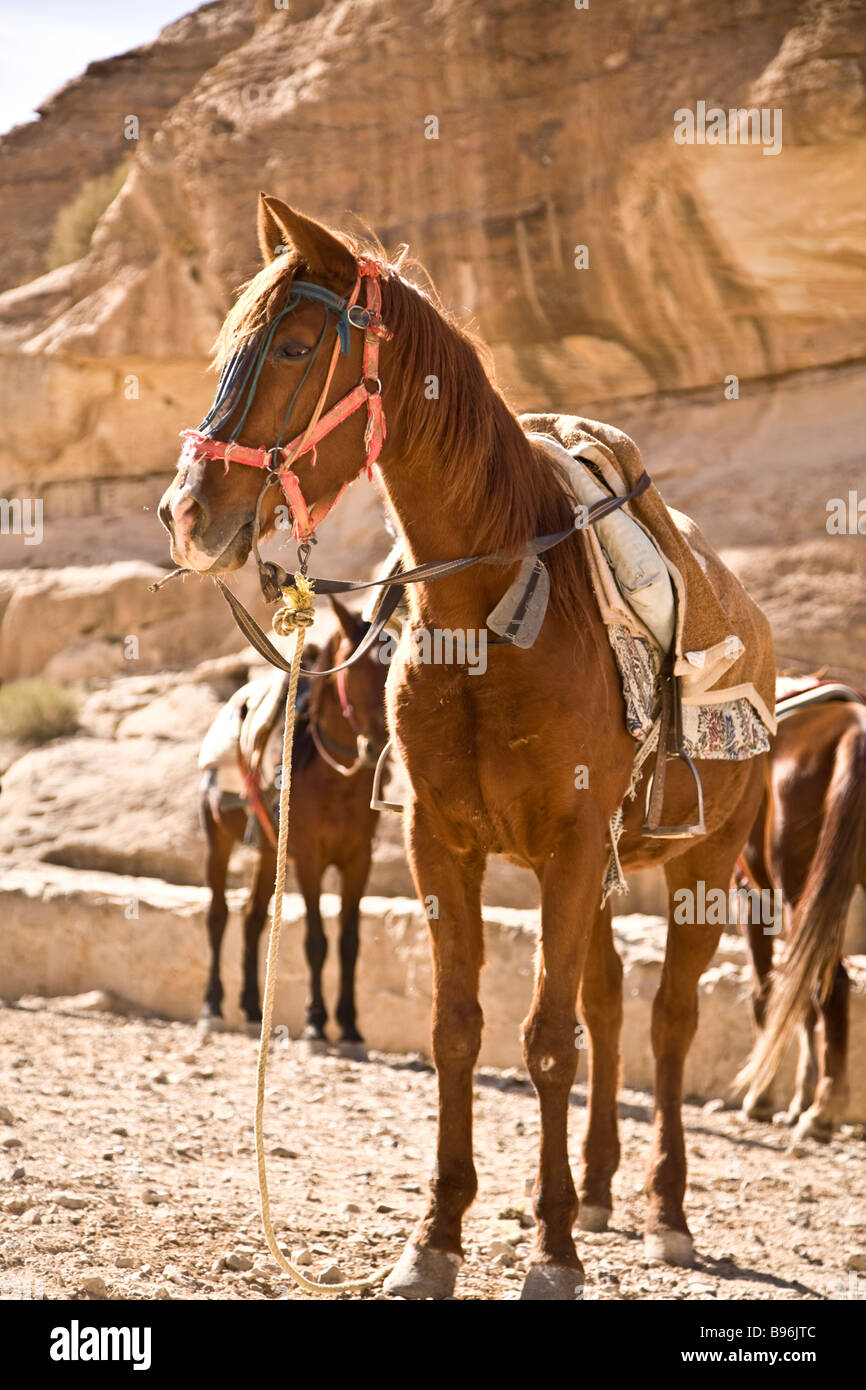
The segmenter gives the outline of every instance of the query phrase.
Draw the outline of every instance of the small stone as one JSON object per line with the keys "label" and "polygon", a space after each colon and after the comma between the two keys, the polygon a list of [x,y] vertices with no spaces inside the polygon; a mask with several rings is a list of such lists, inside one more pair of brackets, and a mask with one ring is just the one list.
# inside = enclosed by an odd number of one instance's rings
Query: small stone
{"label": "small stone", "polygon": [[172,1283],[180,1283],[184,1282],[185,1276],[183,1271],[178,1265],[168,1264],[163,1268],[163,1277]]}
{"label": "small stone", "polygon": [[312,1254],[308,1248],[302,1247],[293,1251],[291,1255],[291,1263],[297,1267],[302,1268],[311,1265],[313,1261]]}
{"label": "small stone", "polygon": [[273,1146],[270,1152],[272,1156],[290,1159],[297,1159],[299,1155],[297,1152],[283,1146]]}
{"label": "small stone", "polygon": [[24,1198],[13,1198],[4,1203],[3,1210],[12,1215],[20,1215],[26,1212],[31,1205],[28,1199]]}
{"label": "small stone", "polygon": [[508,1268],[516,1263],[516,1256],[513,1247],[505,1241],[496,1241],[491,1244],[489,1251],[492,1260]]}
{"label": "small stone", "polygon": [[163,1070],[156,1070],[148,1073],[148,1079],[155,1084],[168,1084],[168,1074]]}
{"label": "small stone", "polygon": [[86,1277],[82,1282],[81,1287],[84,1292],[93,1297],[103,1299],[107,1298],[109,1294],[108,1288],[104,1280],[101,1276],[91,1275]]}
{"label": "small stone", "polygon": [[375,1209],[378,1214],[388,1214],[394,1212],[396,1209],[392,1206],[386,1203],[379,1203]]}
{"label": "small stone", "polygon": [[158,1205],[169,1200],[168,1194],[149,1188],[145,1188],[141,1195],[141,1200],[148,1205]]}
{"label": "small stone", "polygon": [[339,1267],[335,1264],[331,1264],[318,1274],[318,1281],[320,1284],[331,1285],[343,1282],[344,1277]]}
{"label": "small stone", "polygon": [[128,1269],[135,1269],[136,1261],[134,1257],[126,1255],[118,1256],[115,1262],[119,1268]]}
{"label": "small stone", "polygon": [[844,1268],[848,1271],[861,1272],[866,1272],[866,1254],[862,1253],[852,1253],[846,1259]]}
{"label": "small stone", "polygon": [[246,1253],[239,1251],[233,1251],[223,1257],[223,1264],[224,1268],[234,1271],[247,1271],[253,1268],[253,1259]]}
{"label": "small stone", "polygon": [[26,1171],[23,1166],[19,1166],[14,1169],[13,1170],[11,1175],[12,1181],[23,1181],[26,1176]]}
{"label": "small stone", "polygon": [[0,1122],[11,1126],[14,1122],[14,1119],[12,1111],[4,1105],[0,1105]]}
{"label": "small stone", "polygon": [[2,1141],[1,1147],[7,1151],[23,1147],[22,1141],[16,1137],[11,1137]]}
{"label": "small stone", "polygon": [[23,1216],[23,1224],[30,1226],[42,1225],[42,1217],[39,1211],[34,1207]]}
{"label": "small stone", "polygon": [[350,1215],[360,1213],[361,1209],[359,1205],[353,1202],[349,1201],[341,1204],[338,1209],[339,1215]]}
{"label": "small stone", "polygon": [[193,1077],[207,1080],[214,1078],[214,1068],[210,1066],[204,1066],[198,1068],[192,1072]]}
{"label": "small stone", "polygon": [[128,1132],[126,1128],[122,1126],[119,1126],[112,1128],[111,1133],[118,1136],[123,1137],[128,1137]]}
{"label": "small stone", "polygon": [[75,1211],[85,1209],[88,1204],[86,1199],[72,1193],[64,1192],[54,1196],[53,1200],[59,1205],[67,1209]]}

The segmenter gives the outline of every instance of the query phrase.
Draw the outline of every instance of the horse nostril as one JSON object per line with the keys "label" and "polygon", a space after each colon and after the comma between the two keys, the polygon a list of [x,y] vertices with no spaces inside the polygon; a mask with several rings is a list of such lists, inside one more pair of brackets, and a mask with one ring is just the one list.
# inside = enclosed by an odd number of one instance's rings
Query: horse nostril
{"label": "horse nostril", "polygon": [[171,515],[176,532],[185,535],[190,535],[203,509],[198,501],[189,493],[181,493],[175,501],[171,509]]}

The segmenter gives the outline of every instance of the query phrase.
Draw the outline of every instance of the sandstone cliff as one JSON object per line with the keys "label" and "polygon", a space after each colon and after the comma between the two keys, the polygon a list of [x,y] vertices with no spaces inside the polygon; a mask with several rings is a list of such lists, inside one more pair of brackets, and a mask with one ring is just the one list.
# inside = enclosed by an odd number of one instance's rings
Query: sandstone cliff
{"label": "sandstone cliff", "polygon": [[[839,551],[825,529],[827,499],[858,486],[864,419],[861,362],[866,352],[866,133],[864,0],[788,0],[762,7],[745,0],[710,8],[693,0],[628,0],[578,11],[553,0],[438,1],[303,0],[282,11],[270,4],[223,0],[170,27],[151,48],[93,67],[46,106],[43,119],[0,140],[0,188],[15,235],[3,266],[7,282],[34,271],[51,211],[81,175],[113,163],[124,114],[140,107],[142,134],[127,183],[101,219],[86,257],[0,295],[0,404],[5,424],[0,463],[6,493],[45,496],[48,519],[152,506],[176,454],[178,429],[199,417],[212,389],[202,365],[234,286],[257,265],[253,227],[256,190],[263,185],[336,224],[368,223],[390,248],[403,241],[428,265],[446,302],[469,316],[494,349],[499,376],[516,408],[564,407],[614,419],[634,434],[670,500],[696,515],[716,543],[738,548],[814,541],[811,564],[831,573]],[[767,156],[760,146],[678,145],[673,139],[675,111],[700,101],[728,108],[761,105],[784,113],[782,152]],[[367,564],[379,545],[370,490],[357,488],[329,526]],[[845,622],[862,627],[860,540],[848,537],[852,585],[831,659],[866,681],[866,655],[845,640]],[[795,665],[827,657],[795,635]],[[54,564],[31,549],[13,563]],[[739,379],[739,399],[725,399],[724,382]],[[578,246],[587,247],[588,268],[574,268]]]}

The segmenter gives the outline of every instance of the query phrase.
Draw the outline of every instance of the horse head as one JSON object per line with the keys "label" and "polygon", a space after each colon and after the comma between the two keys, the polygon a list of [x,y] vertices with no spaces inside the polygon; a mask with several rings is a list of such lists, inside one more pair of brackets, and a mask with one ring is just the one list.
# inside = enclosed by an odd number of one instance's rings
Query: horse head
{"label": "horse head", "polygon": [[360,256],[332,232],[273,197],[259,196],[259,242],[265,264],[239,296],[218,337],[215,362],[222,371],[214,403],[198,431],[188,431],[175,477],[160,501],[159,517],[171,537],[171,554],[178,566],[214,574],[241,568],[257,541],[280,525],[290,524],[296,538],[305,541],[359,471],[377,460],[384,441],[385,424],[378,373],[379,347],[389,336],[380,318],[379,274],[386,267],[374,258]]}

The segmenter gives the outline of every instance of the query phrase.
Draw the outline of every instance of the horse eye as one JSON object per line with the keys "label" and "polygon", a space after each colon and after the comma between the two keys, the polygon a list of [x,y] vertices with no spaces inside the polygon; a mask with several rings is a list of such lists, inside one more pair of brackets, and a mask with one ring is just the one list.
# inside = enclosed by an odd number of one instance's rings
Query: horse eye
{"label": "horse eye", "polygon": [[276,351],[276,356],[278,360],[296,360],[308,355],[311,350],[310,347],[297,340],[289,339],[279,345]]}

